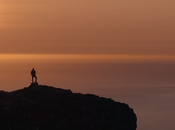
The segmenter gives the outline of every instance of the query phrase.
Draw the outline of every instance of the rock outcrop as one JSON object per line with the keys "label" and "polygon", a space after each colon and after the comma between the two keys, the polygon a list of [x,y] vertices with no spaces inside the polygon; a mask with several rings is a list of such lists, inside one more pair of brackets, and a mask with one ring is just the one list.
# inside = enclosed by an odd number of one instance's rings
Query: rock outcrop
{"label": "rock outcrop", "polygon": [[17,91],[9,92],[0,91],[0,130],[136,130],[137,124],[136,126],[137,119],[135,114],[133,111],[127,104],[116,102],[110,99],[100,97],[95,95],[89,94],[72,93],[70,90],[66,90],[42,85],[38,85],[37,83],[32,83],[30,86]]}

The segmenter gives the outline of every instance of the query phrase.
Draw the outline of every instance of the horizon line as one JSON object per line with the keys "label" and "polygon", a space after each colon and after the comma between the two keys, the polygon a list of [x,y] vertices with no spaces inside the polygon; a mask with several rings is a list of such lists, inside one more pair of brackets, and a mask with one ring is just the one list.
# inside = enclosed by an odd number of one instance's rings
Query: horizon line
{"label": "horizon line", "polygon": [[69,60],[107,60],[124,61],[153,61],[175,61],[175,55],[129,55],[109,54],[0,54],[0,60],[19,60],[23,59],[24,60],[28,60],[32,59],[34,60],[43,59],[54,60],[52,59]]}

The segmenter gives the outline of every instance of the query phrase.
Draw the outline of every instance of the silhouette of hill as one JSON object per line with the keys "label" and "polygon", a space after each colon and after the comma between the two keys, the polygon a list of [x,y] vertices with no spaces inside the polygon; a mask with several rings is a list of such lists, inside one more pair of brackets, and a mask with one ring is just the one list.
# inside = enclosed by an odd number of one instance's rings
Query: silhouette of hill
{"label": "silhouette of hill", "polygon": [[0,91],[0,129],[3,130],[136,130],[136,125],[137,119],[135,114],[131,108],[127,104],[116,102],[110,99],[100,97],[95,95],[89,94],[72,93],[70,90],[66,90],[42,85],[38,85],[37,83],[33,83],[28,87],[16,91],[8,92]]}

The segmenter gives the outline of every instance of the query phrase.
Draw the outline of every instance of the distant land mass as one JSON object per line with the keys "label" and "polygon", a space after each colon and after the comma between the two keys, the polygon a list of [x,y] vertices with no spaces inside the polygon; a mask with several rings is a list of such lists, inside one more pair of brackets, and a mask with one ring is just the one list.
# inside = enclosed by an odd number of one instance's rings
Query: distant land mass
{"label": "distant land mass", "polygon": [[33,83],[28,87],[22,89],[10,92],[0,91],[0,130],[136,130],[137,126],[137,118],[135,114],[131,108],[127,104],[113,101],[114,100],[101,97],[91,94],[86,94],[74,93],[70,90],[66,90],[49,86],[42,85],[38,85],[38,83]]}

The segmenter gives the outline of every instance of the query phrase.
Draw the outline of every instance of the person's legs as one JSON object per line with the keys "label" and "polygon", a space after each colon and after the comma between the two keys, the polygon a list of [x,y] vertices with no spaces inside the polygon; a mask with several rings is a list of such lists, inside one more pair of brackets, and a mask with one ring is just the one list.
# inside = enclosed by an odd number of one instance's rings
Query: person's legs
{"label": "person's legs", "polygon": [[33,84],[33,79],[34,77],[32,75],[32,82]]}
{"label": "person's legs", "polygon": [[35,82],[37,82],[37,78],[35,74]]}

